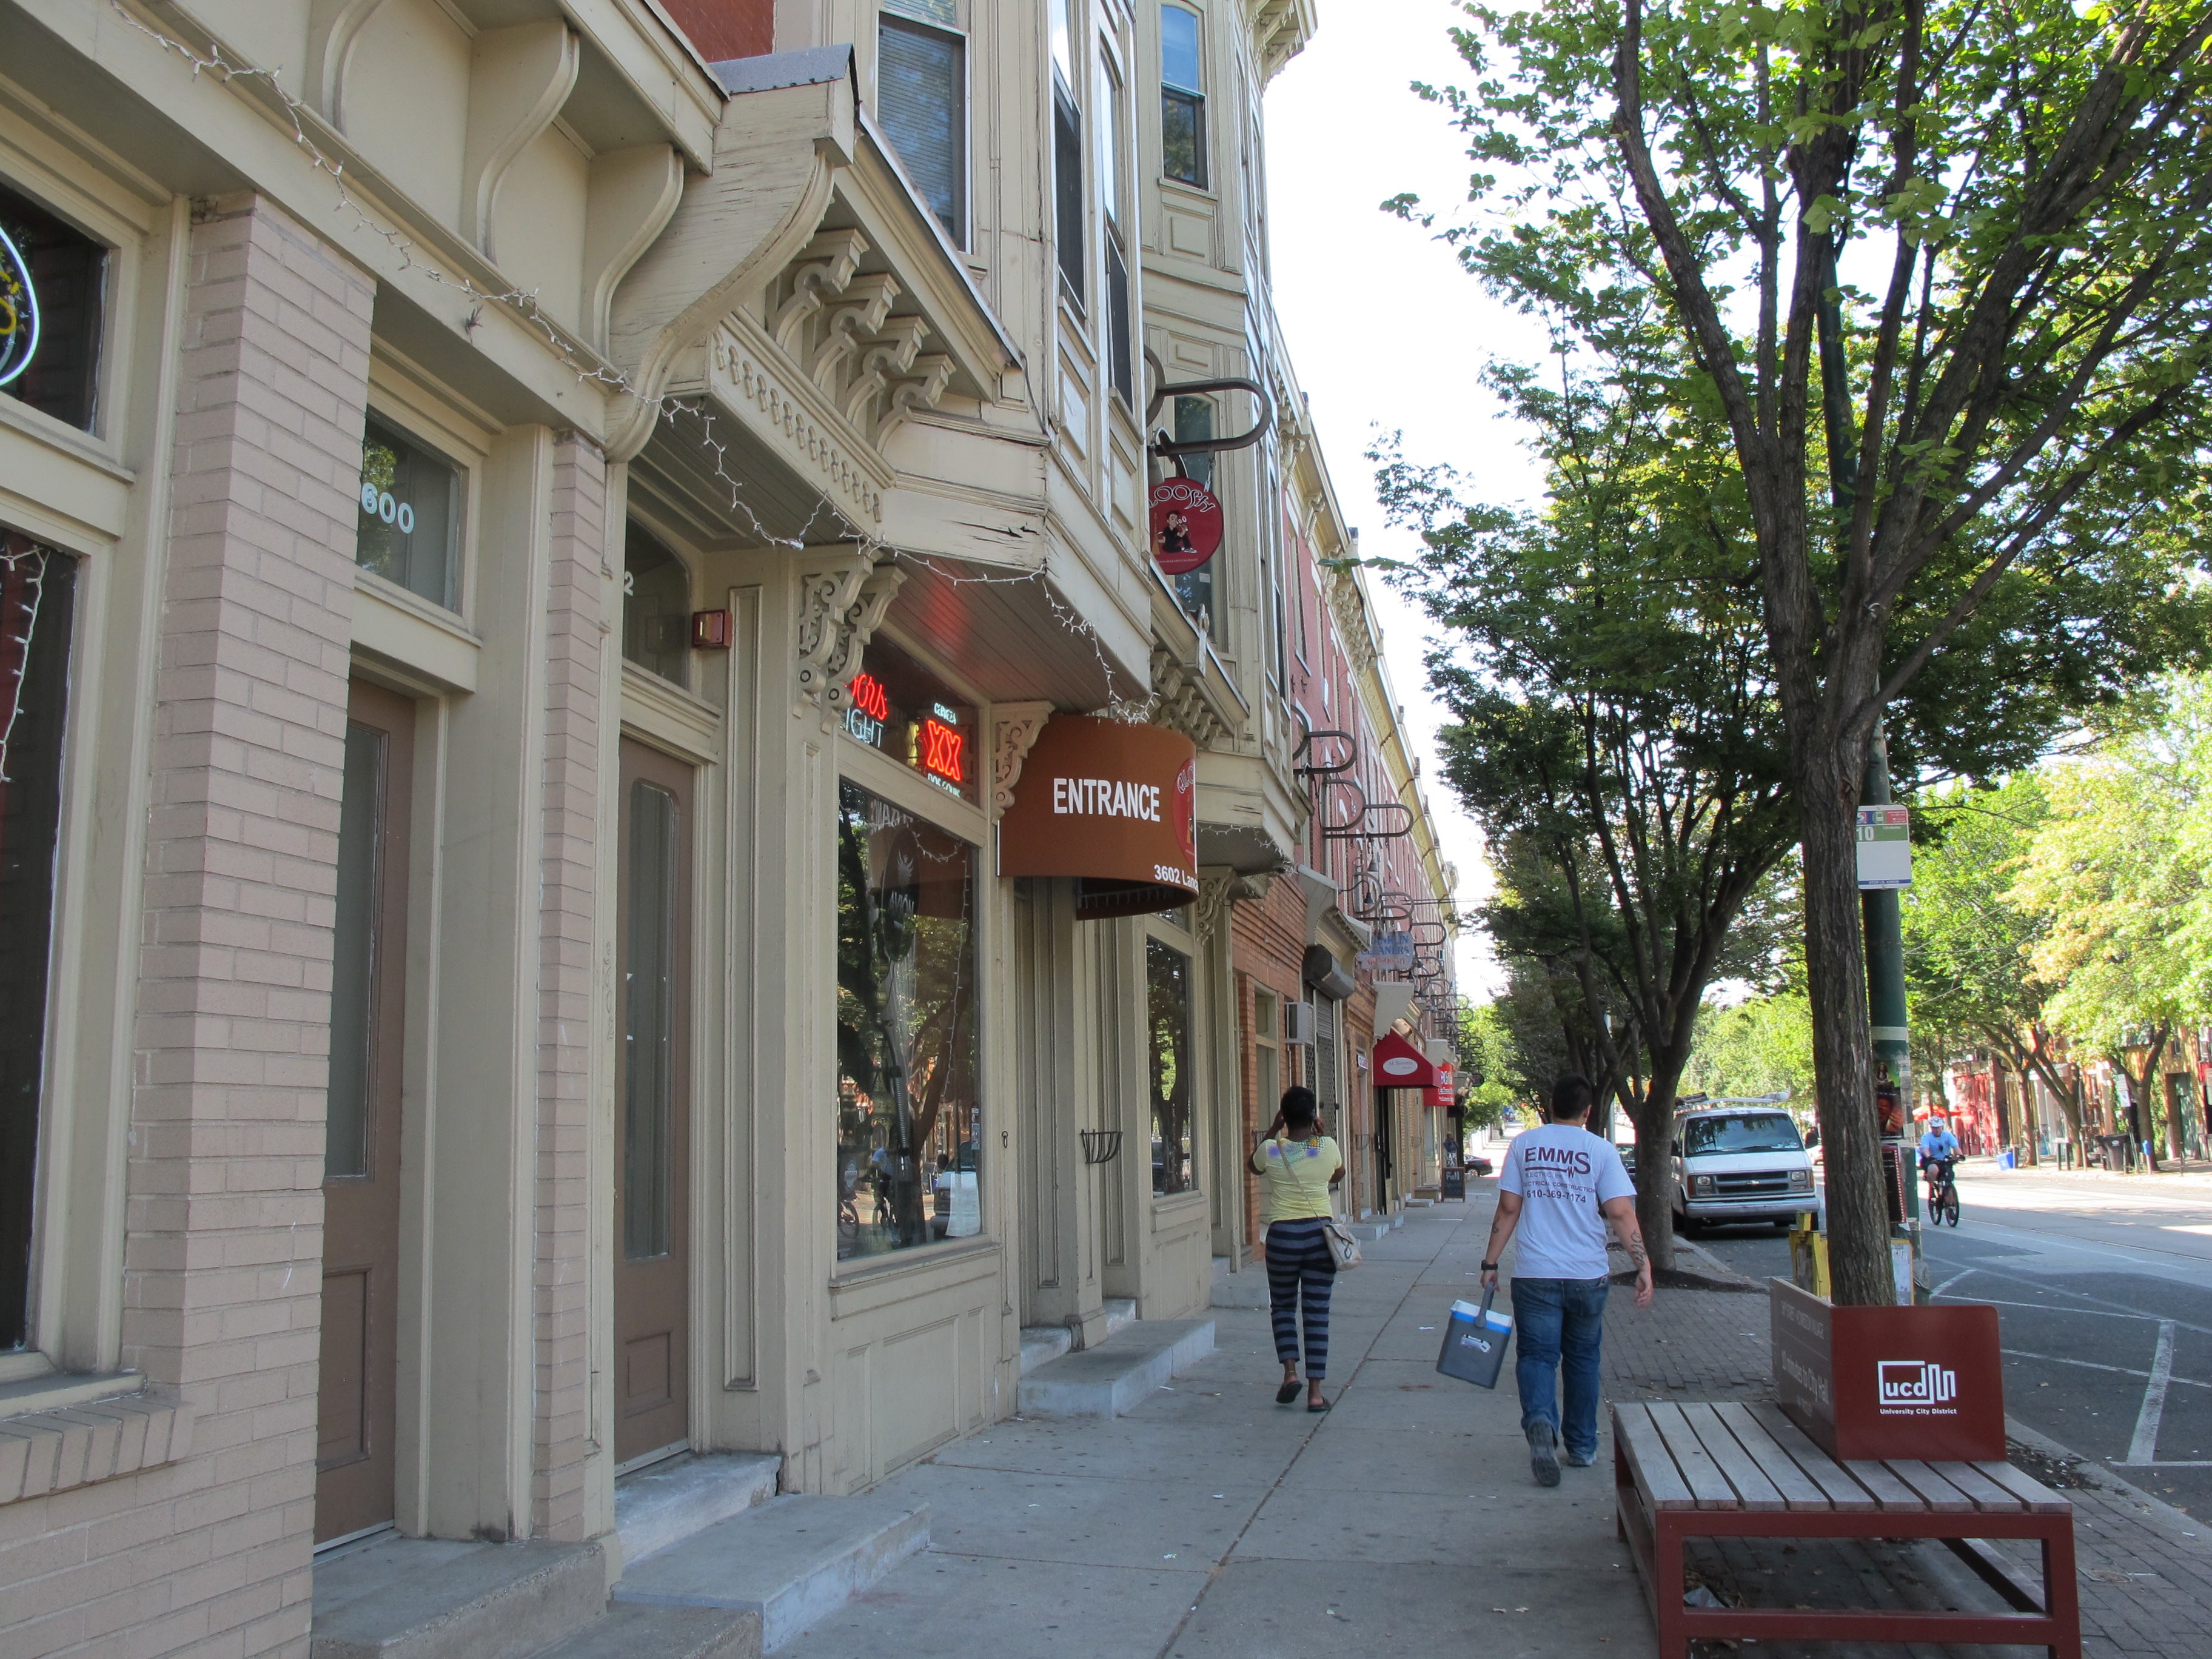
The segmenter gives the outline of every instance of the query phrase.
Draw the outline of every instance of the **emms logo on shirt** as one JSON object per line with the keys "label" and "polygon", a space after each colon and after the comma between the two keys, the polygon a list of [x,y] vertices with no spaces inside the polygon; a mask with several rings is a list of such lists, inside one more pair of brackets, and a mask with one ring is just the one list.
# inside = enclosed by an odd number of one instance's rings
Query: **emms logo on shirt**
{"label": "emms logo on shirt", "polygon": [[1943,1405],[1956,1398],[1958,1389],[1956,1372],[1932,1362],[1912,1360],[1877,1361],[1878,1404],[1883,1412],[1906,1412]]}
{"label": "emms logo on shirt", "polygon": [[1579,1176],[1588,1176],[1591,1171],[1591,1160],[1587,1152],[1574,1147],[1534,1144],[1523,1147],[1523,1162],[1531,1168],[1551,1168],[1566,1170]]}

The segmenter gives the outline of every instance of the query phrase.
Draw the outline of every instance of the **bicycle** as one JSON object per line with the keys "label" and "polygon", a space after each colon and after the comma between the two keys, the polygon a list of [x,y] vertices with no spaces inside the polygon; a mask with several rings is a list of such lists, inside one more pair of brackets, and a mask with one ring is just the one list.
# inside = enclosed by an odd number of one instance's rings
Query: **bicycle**
{"label": "bicycle", "polygon": [[1960,1206],[1953,1176],[1954,1158],[1933,1158],[1926,1161],[1924,1167],[1928,1185],[1928,1214],[1932,1224],[1958,1227],[1960,1213]]}

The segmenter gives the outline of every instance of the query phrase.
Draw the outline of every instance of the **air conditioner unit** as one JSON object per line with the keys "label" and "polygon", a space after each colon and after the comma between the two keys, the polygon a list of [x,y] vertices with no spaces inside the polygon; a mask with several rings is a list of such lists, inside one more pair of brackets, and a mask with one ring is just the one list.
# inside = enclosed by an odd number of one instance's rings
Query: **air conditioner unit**
{"label": "air conditioner unit", "polygon": [[1284,1006],[1284,1040],[1291,1043],[1310,1044],[1316,1041],[1316,1016],[1314,1005],[1308,1001],[1289,1002]]}

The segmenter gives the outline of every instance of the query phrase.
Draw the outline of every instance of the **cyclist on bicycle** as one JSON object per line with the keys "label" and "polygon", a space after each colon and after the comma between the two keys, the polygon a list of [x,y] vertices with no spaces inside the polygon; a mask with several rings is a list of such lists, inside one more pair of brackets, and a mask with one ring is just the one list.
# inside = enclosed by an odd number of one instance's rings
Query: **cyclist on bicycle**
{"label": "cyclist on bicycle", "polygon": [[1960,1146],[1944,1119],[1935,1118],[1919,1140],[1918,1148],[1920,1167],[1929,1182],[1931,1202],[1942,1182],[1949,1177],[1952,1165],[1960,1158]]}

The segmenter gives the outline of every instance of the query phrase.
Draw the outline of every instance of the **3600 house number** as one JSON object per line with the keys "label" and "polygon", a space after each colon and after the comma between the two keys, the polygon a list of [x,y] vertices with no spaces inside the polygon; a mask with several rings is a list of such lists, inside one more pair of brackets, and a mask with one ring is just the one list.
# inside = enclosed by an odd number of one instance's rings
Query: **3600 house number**
{"label": "3600 house number", "polygon": [[403,534],[411,534],[415,526],[416,518],[413,507],[407,502],[397,500],[390,491],[380,491],[374,483],[363,481],[360,492],[360,504],[363,512],[394,526]]}

